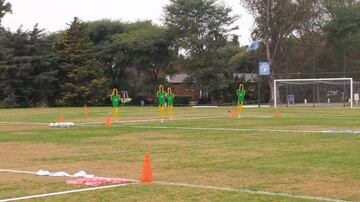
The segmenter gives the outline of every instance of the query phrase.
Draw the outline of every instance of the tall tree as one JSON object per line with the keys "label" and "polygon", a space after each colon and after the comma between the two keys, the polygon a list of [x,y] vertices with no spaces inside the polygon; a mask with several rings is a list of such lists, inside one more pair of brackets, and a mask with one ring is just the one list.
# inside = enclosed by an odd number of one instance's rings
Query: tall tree
{"label": "tall tree", "polygon": [[[335,57],[331,58],[333,60],[334,58],[341,61],[332,63],[337,64],[337,67],[340,68],[340,72],[344,71],[353,73],[346,75],[358,79],[359,79],[360,75],[358,71],[360,66],[360,1],[355,4],[348,4],[337,6],[333,6],[329,9],[331,20],[324,26],[324,30],[326,34],[327,44],[327,49],[332,51]],[[340,74],[342,76],[346,76],[341,74]]]}
{"label": "tall tree", "polygon": [[[113,39],[116,46],[125,52],[124,57],[128,59],[129,63],[135,72],[133,83],[139,82],[139,77],[142,77],[143,87],[144,88],[142,93],[151,92],[165,79],[165,73],[172,73],[172,68],[170,61],[173,53],[171,49],[170,50],[171,42],[167,30],[162,27],[152,24],[151,21],[142,21],[127,25],[127,31],[122,34],[115,35]],[[154,93],[147,93],[151,95]]]}
{"label": "tall tree", "polygon": [[0,0],[0,27],[1,25],[2,19],[7,13],[11,13],[12,12],[11,8],[11,4],[7,2],[4,1],[6,0]]}
{"label": "tall tree", "polygon": [[85,102],[95,103],[98,102],[104,98],[106,94],[106,80],[103,73],[103,69],[99,65],[95,58],[93,46],[86,32],[86,23],[81,22],[76,16],[67,30],[60,34],[54,46],[54,49],[58,55],[60,60],[59,63],[59,100],[61,104],[72,105],[81,105]]}
{"label": "tall tree", "polygon": [[190,76],[187,80],[197,89],[207,91],[210,95],[212,102],[216,98],[218,93],[223,85],[216,85],[210,84],[206,78],[213,78],[213,81],[219,82],[225,78],[228,71],[226,66],[219,65],[218,62],[220,52],[218,50],[227,45],[228,32],[238,27],[231,27],[237,16],[230,16],[231,8],[225,5],[220,3],[216,0],[171,0],[169,5],[165,6],[165,24],[169,30],[170,34],[174,36],[174,46],[175,50],[179,50],[184,60],[183,64]]}
{"label": "tall tree", "polygon": [[183,49],[191,55],[200,53],[206,50],[219,48],[226,44],[226,36],[230,30],[237,28],[230,27],[237,18],[234,16],[230,16],[231,8],[221,4],[216,0],[170,0],[170,4],[165,7],[165,25],[169,28],[170,32],[175,38],[175,47]]}
{"label": "tall tree", "polygon": [[320,0],[295,0],[291,1],[277,0],[242,0],[242,2],[253,15],[255,19],[256,26],[253,32],[253,38],[260,39],[265,43],[266,55],[266,59],[271,63],[271,74],[268,80],[271,91],[271,103],[273,100],[273,91],[274,93],[273,84],[274,76],[279,72],[281,68],[279,56],[279,51],[285,49],[284,43],[287,39],[292,37],[300,39],[304,32],[313,31],[319,28],[319,8]]}
{"label": "tall tree", "polygon": [[330,10],[331,16],[331,20],[325,25],[324,30],[326,31],[329,42],[331,44],[341,51],[344,47],[350,51],[354,51],[359,50],[360,46],[360,2],[356,5],[350,6],[344,6],[332,7]]}
{"label": "tall tree", "polygon": [[0,87],[1,85],[0,95],[1,105],[5,107],[29,107],[48,104],[47,100],[52,94],[54,90],[54,83],[56,80],[56,72],[51,64],[51,45],[45,41],[45,36],[42,30],[38,29],[36,25],[32,31],[23,31],[19,28],[16,33],[5,32],[3,33],[2,44],[5,49],[3,49],[0,65]]}
{"label": "tall tree", "polygon": [[120,34],[124,33],[126,28],[126,24],[119,21],[103,20],[98,21],[90,22],[87,23],[87,32],[89,36],[95,47],[95,51],[96,57],[101,64],[105,67],[105,72],[106,76],[109,80],[110,86],[113,88],[123,89],[128,86],[126,71],[130,66],[131,62],[131,56],[121,47],[114,43],[113,37]]}

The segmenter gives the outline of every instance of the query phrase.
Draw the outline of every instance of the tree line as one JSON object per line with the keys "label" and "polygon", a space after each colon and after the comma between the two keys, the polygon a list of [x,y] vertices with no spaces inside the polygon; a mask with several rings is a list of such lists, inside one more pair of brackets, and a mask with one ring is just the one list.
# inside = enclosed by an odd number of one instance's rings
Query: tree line
{"label": "tree line", "polygon": [[231,8],[216,0],[172,0],[164,8],[164,25],[158,25],[148,21],[127,22],[108,20],[85,22],[75,16],[64,31],[49,33],[35,25],[32,30],[25,30],[21,27],[13,33],[1,25],[1,19],[12,11],[10,3],[0,0],[0,107],[72,106],[91,105],[102,105],[109,102],[107,95],[112,88],[128,90],[130,95],[154,96],[157,86],[165,82],[165,76],[177,73],[187,73],[186,85],[193,89],[206,91],[209,96],[203,102],[225,102],[231,100],[236,87],[244,78],[233,76],[239,73],[258,73],[258,61],[271,61],[271,77],[263,77],[265,96],[263,101],[271,101],[272,79],[277,78],[340,77],[347,76],[360,80],[360,3],[354,0],[239,0],[255,18],[255,26],[252,33],[252,39],[261,41],[259,50],[246,52],[247,44],[239,44],[238,36],[230,34],[234,29],[241,29],[241,25],[233,24],[238,17],[231,15]]}

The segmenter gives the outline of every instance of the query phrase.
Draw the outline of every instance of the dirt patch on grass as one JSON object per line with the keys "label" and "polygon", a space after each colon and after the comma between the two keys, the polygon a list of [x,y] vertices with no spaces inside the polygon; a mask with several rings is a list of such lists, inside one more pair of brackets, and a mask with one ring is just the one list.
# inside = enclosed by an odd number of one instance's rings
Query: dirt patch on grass
{"label": "dirt patch on grass", "polygon": [[344,182],[343,179],[339,178],[335,176],[322,175],[300,176],[295,176],[285,175],[279,179],[278,183],[270,184],[267,182],[262,183],[268,187],[267,191],[268,190],[275,192],[284,192],[303,195],[318,196],[351,200],[360,200],[360,182],[356,181],[350,181]]}
{"label": "dirt patch on grass", "polygon": [[0,131],[27,131],[32,130],[45,129],[49,127],[45,125],[34,125],[36,124],[32,125],[31,124],[23,125],[12,124],[6,125],[0,124]]}
{"label": "dirt patch on grass", "polygon": [[24,143],[0,143],[0,168],[27,168],[36,167],[35,163],[36,159],[49,157],[54,156],[65,156],[72,155],[77,152],[79,152],[79,149],[73,149],[68,146],[55,145],[49,144]]}
{"label": "dirt patch on grass", "polygon": [[[139,174],[141,167],[143,158],[141,156],[138,163],[123,163],[112,160],[87,160],[81,161],[81,155],[87,157],[92,154],[98,154],[101,152],[112,152],[112,148],[107,148],[90,146],[86,146],[78,148],[74,146],[63,145],[24,143],[0,143],[0,169],[9,169],[31,171],[35,172],[39,170],[62,171],[68,172],[72,174],[81,170],[100,176],[111,177],[128,177],[139,178]],[[0,174],[4,175],[3,180],[11,179],[15,175],[20,175],[19,180],[23,174],[13,174],[0,172]],[[70,159],[76,157],[76,160],[65,160],[68,158]],[[54,158],[58,158],[61,160],[51,160]]]}

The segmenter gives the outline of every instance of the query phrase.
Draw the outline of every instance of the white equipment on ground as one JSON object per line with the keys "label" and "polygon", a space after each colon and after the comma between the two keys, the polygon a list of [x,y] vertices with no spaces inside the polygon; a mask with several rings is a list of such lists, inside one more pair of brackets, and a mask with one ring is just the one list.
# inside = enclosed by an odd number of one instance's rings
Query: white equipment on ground
{"label": "white equipment on ground", "polygon": [[283,106],[290,106],[288,100],[288,96],[294,96],[293,105],[291,106],[304,106],[313,107],[317,106],[324,107],[343,107],[347,106],[351,108],[353,107],[354,93],[353,95],[354,88],[354,84],[359,85],[360,82],[354,82],[352,78],[312,78],[308,79],[274,79],[274,107]]}
{"label": "white equipment on ground", "polygon": [[127,91],[121,91],[121,96],[120,100],[121,98],[121,103],[127,103],[131,101],[132,99],[131,97],[130,99]]}
{"label": "white equipment on ground", "polygon": [[56,122],[51,122],[49,125],[50,128],[67,128],[74,127],[74,123],[72,122],[64,122],[60,123]]}

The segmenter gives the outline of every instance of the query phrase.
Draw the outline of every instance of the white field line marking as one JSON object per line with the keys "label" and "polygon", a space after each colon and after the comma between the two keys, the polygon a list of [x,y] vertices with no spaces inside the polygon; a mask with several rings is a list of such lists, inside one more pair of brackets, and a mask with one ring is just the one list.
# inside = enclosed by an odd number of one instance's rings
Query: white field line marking
{"label": "white field line marking", "polygon": [[[25,174],[30,174],[37,175],[37,172],[29,171],[16,170],[10,169],[0,169],[0,172],[18,173]],[[91,177],[89,178],[102,179],[111,179],[113,178],[105,177],[100,177],[94,176],[96,177]],[[76,177],[72,175],[68,176],[62,176],[60,177],[67,178],[65,177],[74,178],[79,178],[81,177]],[[139,182],[138,180],[128,179],[126,177],[127,180],[136,183],[134,182],[138,183]],[[41,177],[55,177],[53,176],[38,176]]]}
{"label": "white field line marking", "polygon": [[[201,116],[199,117],[184,117],[169,119],[162,119],[165,120],[171,121],[184,120],[189,120],[204,119],[208,119],[225,118],[229,116]],[[113,122],[114,124],[119,123],[119,124],[124,123],[131,123],[148,122],[154,122],[161,121],[161,119],[159,118],[155,119],[143,119],[137,120],[119,121],[115,121]],[[103,124],[106,122],[80,122],[78,123],[74,123],[77,125],[88,125],[99,124]]]}
{"label": "white field line marking", "polygon": [[[200,116],[198,117],[182,117],[170,119],[165,119],[170,121],[177,120],[186,120],[205,119],[209,119],[224,118],[229,116]],[[143,119],[137,120],[119,121],[115,121],[112,123],[129,123],[148,122],[154,122],[162,120],[159,118],[155,118],[157,119]],[[34,122],[0,122],[0,124],[18,124],[37,125],[47,125],[51,122],[48,123]],[[76,125],[88,125],[99,124],[103,124],[106,122],[104,121],[101,121],[97,122],[75,122]]]}
{"label": "white field line marking", "polygon": [[68,194],[73,193],[89,191],[103,189],[107,189],[117,187],[126,186],[130,184],[119,184],[117,185],[111,185],[96,187],[88,188],[73,190],[58,192],[43,194],[28,196],[21,197],[15,198],[6,199],[0,200],[0,202],[16,201],[21,200],[31,199],[45,197],[51,196]]}
{"label": "white field line marking", "polygon": [[[207,119],[226,118],[230,118],[230,116],[222,116],[218,115],[220,116],[209,116],[191,117],[182,117],[169,119],[167,118],[162,120],[172,122],[170,121],[185,120],[190,120]],[[160,117],[159,119],[147,119],[137,120],[119,121],[115,121],[113,122],[114,124],[119,123],[129,123],[148,122],[156,122],[161,121]],[[79,125],[88,125],[99,124],[103,124],[106,122],[79,122],[74,124]],[[240,116],[243,118],[273,118],[270,116]]]}
{"label": "white field line marking", "polygon": [[36,172],[28,171],[15,170],[9,169],[0,169],[0,172],[6,172],[17,173],[28,174],[32,174],[36,175]]}
{"label": "white field line marking", "polygon": [[195,127],[177,127],[159,126],[128,126],[131,127],[136,128],[155,129],[169,129],[188,130],[201,130],[220,131],[253,131],[272,132],[285,132],[304,133],[323,133],[323,131],[317,130],[319,131],[313,130],[297,130],[277,129],[266,129],[246,128],[215,128]]}
{"label": "white field line marking", "polygon": [[[166,120],[172,121],[181,120],[188,120],[207,119],[226,118],[230,118],[230,116],[224,116],[218,115],[220,116],[209,116],[189,117],[182,117],[170,119],[163,119]],[[336,116],[336,115],[331,117],[325,116],[311,116],[295,117],[290,116],[286,118],[301,119],[311,118],[332,119],[340,118],[349,119],[356,119],[356,117],[354,116]],[[47,125],[51,122],[48,123],[42,122],[16,122],[18,121],[10,122],[0,121],[1,126],[2,125],[12,125],[10,124],[16,125],[20,124],[27,125]],[[125,123],[131,123],[150,122],[154,122],[161,121],[160,117],[155,119],[144,119],[136,120],[120,121],[116,121],[112,123],[120,123],[118,124]],[[103,124],[106,122],[102,121],[98,121],[100,122],[75,122],[76,125],[82,126],[89,125]],[[260,115],[244,115],[246,116],[241,116],[241,118],[272,118],[272,116]]]}
{"label": "white field line marking", "polygon": [[[163,120],[166,120],[171,121],[184,120],[188,120],[207,119],[226,118],[230,118],[230,116],[219,115],[217,116],[213,115],[215,116],[201,116],[193,117],[187,116],[189,117],[182,117],[169,119],[167,118]],[[154,122],[161,121],[161,119],[160,118],[157,118],[153,119],[143,119],[135,120],[119,121],[115,121],[113,122],[114,124],[119,123],[119,124],[124,123],[131,123],[150,122]],[[2,121],[0,124],[7,124],[11,125],[11,124],[15,125],[19,124],[34,125],[49,125],[50,121],[49,123],[37,122],[15,122],[17,121],[11,122],[6,122]],[[81,126],[90,125],[103,124],[106,122],[104,121],[100,121],[96,122],[75,122],[75,125]],[[241,116],[241,118],[272,118],[272,116],[262,116],[251,115],[247,116]]]}
{"label": "white field line marking", "polygon": [[[302,195],[294,195],[286,193],[282,193],[278,192],[279,193],[260,191],[255,191],[247,189],[240,189],[228,188],[212,186],[196,185],[181,183],[163,182],[159,181],[155,181],[154,184],[167,185],[179,186],[190,187],[207,189],[211,189],[223,191],[243,192],[244,193],[263,195],[280,196],[292,198],[298,198],[316,200],[334,202],[346,202],[348,201],[338,199],[334,199],[323,197],[304,196]],[[5,169],[0,169],[0,172],[11,172],[15,173],[32,174],[36,174],[36,172],[28,171],[15,170]],[[130,180],[136,183],[140,183],[140,181],[136,180]],[[97,178],[108,179],[110,178],[97,177]],[[118,186],[116,185],[109,185],[112,186]],[[0,202],[3,201],[5,200],[0,200]],[[107,187],[111,188],[112,187],[106,186]],[[10,199],[6,199],[5,201],[6,201]],[[51,196],[52,195],[48,195],[46,196]],[[27,198],[25,199],[29,199],[31,198]],[[16,200],[20,200],[22,199],[18,199]]]}
{"label": "white field line marking", "polygon": [[300,195],[296,195],[285,193],[278,193],[262,191],[255,191],[247,189],[238,189],[219,187],[212,186],[196,185],[182,183],[162,182],[153,182],[154,184],[169,185],[180,186],[198,188],[209,189],[225,191],[240,192],[244,193],[262,195],[279,196],[291,198],[297,198],[311,200],[323,201],[334,202],[350,202],[343,200],[339,199],[335,199],[323,197],[319,197]]}

